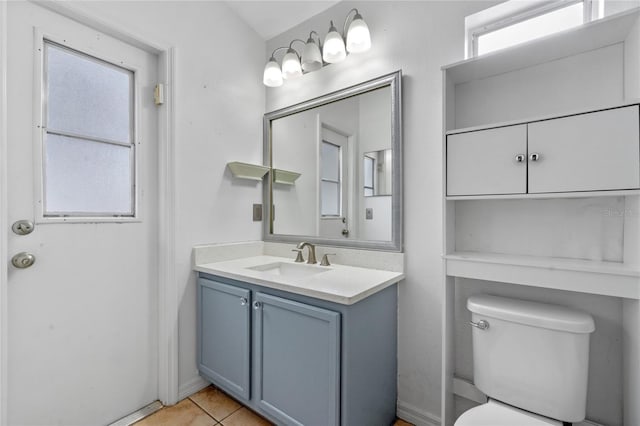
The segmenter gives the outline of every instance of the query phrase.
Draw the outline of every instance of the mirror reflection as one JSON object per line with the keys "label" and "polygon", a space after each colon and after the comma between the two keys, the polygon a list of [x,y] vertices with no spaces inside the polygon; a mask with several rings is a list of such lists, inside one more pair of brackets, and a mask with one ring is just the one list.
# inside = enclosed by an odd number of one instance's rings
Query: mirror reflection
{"label": "mirror reflection", "polygon": [[363,159],[363,177],[364,185],[363,192],[365,197],[378,196],[390,196],[392,188],[392,164],[391,149],[375,151],[365,153]]}
{"label": "mirror reflection", "polygon": [[369,91],[323,105],[271,120],[271,164],[272,168],[301,173],[293,185],[272,182],[272,234],[299,235],[336,239],[379,241],[392,241],[392,191],[393,179],[392,126],[392,95],[390,86],[386,85]]}

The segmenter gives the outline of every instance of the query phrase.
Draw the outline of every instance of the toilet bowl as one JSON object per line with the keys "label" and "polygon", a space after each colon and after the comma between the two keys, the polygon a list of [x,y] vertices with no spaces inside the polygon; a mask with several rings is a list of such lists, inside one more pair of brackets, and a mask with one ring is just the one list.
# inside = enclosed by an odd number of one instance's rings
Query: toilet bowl
{"label": "toilet bowl", "polygon": [[455,426],[562,426],[562,422],[518,409],[494,400],[490,400],[487,403],[471,409],[462,414],[455,423]]}

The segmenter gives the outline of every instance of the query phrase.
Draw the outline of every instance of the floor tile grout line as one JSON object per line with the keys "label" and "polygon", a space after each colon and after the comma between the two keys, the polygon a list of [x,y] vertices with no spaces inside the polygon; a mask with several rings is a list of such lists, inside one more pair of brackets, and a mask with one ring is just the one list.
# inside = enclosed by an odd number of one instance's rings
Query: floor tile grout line
{"label": "floor tile grout line", "polygon": [[208,416],[213,419],[216,423],[217,424],[221,421],[219,420],[209,413],[206,409],[191,398],[191,396],[190,396],[186,398],[188,399],[202,411]]}
{"label": "floor tile grout line", "polygon": [[240,406],[234,410],[221,419],[218,419],[211,414],[202,406],[197,402],[191,398],[194,394],[186,398],[192,402],[199,408],[202,410],[210,417],[220,424],[222,424],[222,421],[226,419],[238,411],[245,407],[243,404],[230,397],[230,396],[223,392],[219,389],[215,387],[211,387],[216,391],[220,392],[226,397],[237,403]]}

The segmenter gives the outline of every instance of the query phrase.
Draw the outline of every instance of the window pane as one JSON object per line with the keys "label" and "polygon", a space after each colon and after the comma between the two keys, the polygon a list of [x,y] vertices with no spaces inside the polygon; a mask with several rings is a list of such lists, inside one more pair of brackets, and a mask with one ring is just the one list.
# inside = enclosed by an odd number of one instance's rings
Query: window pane
{"label": "window pane", "polygon": [[583,1],[575,4],[559,9],[541,15],[479,36],[477,40],[477,54],[480,55],[508,47],[538,38],[583,24],[584,19],[583,14],[584,6]]}
{"label": "window pane", "polygon": [[321,215],[326,216],[339,216],[340,212],[339,189],[339,184],[332,182],[326,182],[322,181],[321,184]]}
{"label": "window pane", "polygon": [[46,77],[47,97],[47,127],[51,129],[127,143],[131,143],[131,106],[132,102],[131,89],[133,73],[98,60],[46,43],[47,63]]}
{"label": "window pane", "polygon": [[127,215],[133,215],[132,196],[132,147],[95,142],[49,134],[46,139],[45,182],[45,215],[53,213],[107,213]]}
{"label": "window pane", "polygon": [[339,181],[340,177],[340,147],[323,141],[321,151],[321,178],[335,181]]}
{"label": "window pane", "polygon": [[364,157],[364,186],[366,187],[373,188],[374,184],[373,183],[374,169],[373,171],[374,163],[374,159],[369,157]]}

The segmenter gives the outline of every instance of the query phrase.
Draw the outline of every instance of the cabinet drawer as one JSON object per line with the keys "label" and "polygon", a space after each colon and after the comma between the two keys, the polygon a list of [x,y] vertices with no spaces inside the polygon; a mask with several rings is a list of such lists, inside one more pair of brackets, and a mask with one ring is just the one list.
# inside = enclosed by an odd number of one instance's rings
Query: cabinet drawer
{"label": "cabinet drawer", "polygon": [[[447,196],[462,195],[517,194],[522,194],[526,192],[527,165],[526,161],[527,147],[527,135],[526,124],[451,135],[447,136]],[[523,160],[519,162],[515,159],[518,154],[524,156]]]}
{"label": "cabinet drawer", "polygon": [[535,153],[540,155],[538,161],[529,161],[529,193],[566,192],[578,191],[635,189],[640,187],[640,168],[639,105],[595,112],[538,122],[528,124],[528,142],[529,154]]}

